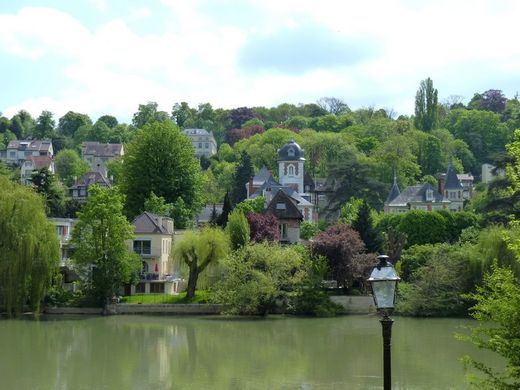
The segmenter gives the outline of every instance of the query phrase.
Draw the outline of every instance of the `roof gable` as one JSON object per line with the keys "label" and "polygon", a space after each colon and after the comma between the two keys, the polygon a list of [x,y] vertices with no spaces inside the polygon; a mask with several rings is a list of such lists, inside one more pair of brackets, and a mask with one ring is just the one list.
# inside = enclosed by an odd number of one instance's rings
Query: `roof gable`
{"label": "roof gable", "polygon": [[450,163],[448,167],[444,188],[447,189],[451,190],[462,189],[462,185],[452,164]]}
{"label": "roof gable", "polygon": [[303,216],[292,199],[280,189],[273,198],[267,207],[265,212],[269,212],[273,214],[279,219],[290,219],[303,220]]}
{"label": "roof gable", "polygon": [[[159,216],[155,214],[145,211],[134,219],[132,222],[135,228],[134,231],[136,234],[140,233],[151,234],[155,233],[162,234],[173,234],[173,219],[167,217]],[[168,222],[172,222],[170,226],[168,226]]]}

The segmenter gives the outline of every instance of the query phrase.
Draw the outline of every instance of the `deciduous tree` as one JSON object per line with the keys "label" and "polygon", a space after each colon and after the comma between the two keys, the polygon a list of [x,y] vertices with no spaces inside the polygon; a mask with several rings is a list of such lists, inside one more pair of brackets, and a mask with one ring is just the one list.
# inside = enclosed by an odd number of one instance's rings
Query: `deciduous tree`
{"label": "deciduous tree", "polygon": [[438,123],[438,92],[433,86],[433,81],[429,78],[421,81],[419,90],[417,92],[415,100],[415,113],[414,124],[416,128],[425,131],[430,131],[436,128]]}

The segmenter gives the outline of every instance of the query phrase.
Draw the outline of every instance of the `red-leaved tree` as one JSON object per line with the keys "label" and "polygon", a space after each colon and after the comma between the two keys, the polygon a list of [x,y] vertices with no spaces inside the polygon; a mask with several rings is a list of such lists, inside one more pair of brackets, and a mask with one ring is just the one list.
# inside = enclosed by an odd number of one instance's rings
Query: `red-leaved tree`
{"label": "red-leaved tree", "polygon": [[262,214],[253,212],[248,214],[247,217],[250,227],[250,234],[251,240],[256,242],[269,241],[279,241],[279,232],[278,219],[272,213]]}
{"label": "red-leaved tree", "polygon": [[354,280],[357,276],[358,266],[354,263],[359,255],[365,252],[365,246],[358,233],[348,225],[344,224],[338,224],[331,227],[317,236],[311,246],[312,253],[316,256],[321,255],[327,259],[327,263],[334,279],[337,283],[338,287],[343,286],[347,291],[352,288]]}
{"label": "red-leaved tree", "polygon": [[258,125],[254,125],[249,127],[243,128],[234,128],[229,131],[227,136],[228,144],[233,145],[240,140],[248,138],[256,134],[260,134],[265,131],[264,127]]}

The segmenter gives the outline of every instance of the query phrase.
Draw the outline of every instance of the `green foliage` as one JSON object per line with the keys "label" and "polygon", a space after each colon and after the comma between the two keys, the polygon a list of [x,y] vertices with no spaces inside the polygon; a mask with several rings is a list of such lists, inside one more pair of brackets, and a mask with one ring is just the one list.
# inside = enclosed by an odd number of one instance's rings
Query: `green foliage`
{"label": "green foliage", "polygon": [[73,137],[76,131],[82,126],[88,125],[91,126],[92,122],[88,115],[77,113],[72,111],[68,111],[64,116],[59,119],[57,129],[59,134],[69,137]]}
{"label": "green foliage", "polygon": [[[474,275],[467,270],[472,269],[471,256],[467,256],[467,248],[442,244],[434,246],[425,246],[417,249],[408,257],[403,256],[401,271],[405,273],[411,283],[401,283],[399,289],[399,296],[397,309],[401,314],[416,316],[452,316],[465,315],[469,306],[469,300],[463,298],[463,294],[470,292],[474,285]],[[408,274],[415,268],[410,277]],[[424,261],[424,265],[418,265]]]}
{"label": "green foliage", "polygon": [[175,258],[188,266],[189,270],[189,274],[187,290],[187,298],[194,298],[198,279],[201,273],[211,264],[216,263],[223,258],[229,252],[229,245],[228,236],[219,228],[206,227],[200,232],[189,231],[184,234],[182,240],[175,244],[173,253]]}
{"label": "green foliage", "polygon": [[317,223],[315,223],[308,221],[303,221],[300,226],[300,237],[305,240],[308,240],[314,237],[321,231]]}
{"label": "green foliage", "polygon": [[233,176],[233,182],[231,190],[229,195],[230,199],[232,205],[236,205],[246,199],[247,195],[246,185],[249,181],[250,177],[254,176],[254,171],[250,156],[246,151],[241,151],[240,158]]}
{"label": "green foliage", "polygon": [[123,197],[116,187],[106,188],[95,185],[89,187],[89,196],[87,202],[78,216],[79,220],[73,231],[72,242],[76,249],[73,255],[73,259],[78,268],[87,291],[93,295],[99,304],[108,304],[113,296],[124,283],[131,283],[136,280],[137,275],[141,268],[141,262],[138,256],[129,250],[126,240],[133,239],[133,227],[126,219],[123,214]]}
{"label": "green foliage", "polygon": [[144,203],[144,210],[160,216],[170,216],[172,212],[172,204],[167,204],[164,198],[158,196],[152,191],[149,196]]}
{"label": "green foliage", "polygon": [[397,229],[401,232],[405,233],[407,237],[407,246],[438,243],[446,241],[449,238],[447,234],[446,220],[438,213],[434,213],[420,210],[413,210],[402,214],[401,220],[397,226]]}
{"label": "green foliage", "polygon": [[46,207],[48,215],[52,217],[60,217],[64,216],[65,210],[65,190],[52,173],[47,168],[43,168],[38,171],[33,172],[31,179],[36,191],[43,196],[46,202]]}
{"label": "green foliage", "polygon": [[229,235],[232,249],[236,250],[244,246],[249,242],[250,236],[250,229],[249,224],[246,217],[242,211],[235,209],[229,215],[226,229]]}
{"label": "green foliage", "polygon": [[352,197],[340,208],[340,220],[344,223],[351,225],[357,219],[358,213],[360,208],[363,203],[363,199]]}
{"label": "green foliage", "polygon": [[214,291],[214,298],[216,302],[226,304],[228,314],[258,315],[265,315],[274,310],[276,306],[276,301],[287,303],[289,297],[289,293],[295,290],[306,276],[306,272],[303,266],[304,260],[302,253],[293,247],[283,247],[278,244],[264,242],[264,243],[248,245],[231,254],[224,263],[226,277],[221,279]]}
{"label": "green foliage", "polygon": [[53,113],[48,111],[42,111],[36,122],[36,125],[33,132],[33,136],[37,139],[51,139],[54,135],[55,122],[53,118]]}
{"label": "green foliage", "polygon": [[483,286],[477,288],[476,292],[468,295],[467,297],[477,302],[471,309],[471,316],[479,321],[480,325],[472,328],[472,335],[463,338],[470,341],[479,348],[489,350],[496,353],[504,358],[506,362],[505,370],[499,371],[468,356],[465,357],[465,363],[475,368],[486,376],[483,378],[471,377],[471,383],[482,389],[505,390],[512,390],[520,388],[520,287],[517,280],[511,270],[500,268],[495,264],[491,273],[485,276]]}
{"label": "green foliage", "polygon": [[235,206],[234,210],[238,210],[246,216],[251,213],[260,213],[264,211],[265,207],[265,197],[259,196],[252,199],[246,199]]}
{"label": "green foliage", "polygon": [[374,227],[374,223],[372,215],[374,211],[368,204],[367,202],[363,200],[358,210],[357,214],[355,218],[352,222],[352,228],[358,232],[366,247],[368,252],[375,252],[379,248],[380,244]]}
{"label": "green foliage", "polygon": [[419,90],[417,92],[415,100],[415,113],[414,124],[416,128],[425,131],[429,131],[437,127],[436,126],[438,121],[438,93],[437,89],[433,88],[433,84],[432,79],[428,78],[421,81]]}
{"label": "green foliage", "polygon": [[35,314],[39,313],[42,300],[54,276],[58,272],[59,258],[59,245],[54,225],[46,220],[44,201],[30,189],[10,181],[4,177],[0,177],[0,304],[9,315],[17,315],[23,312],[24,306],[28,303]]}
{"label": "green foliage", "polygon": [[142,130],[137,133],[131,143],[127,145],[120,180],[121,191],[126,195],[126,212],[133,217],[143,210],[145,198],[153,191],[157,196],[163,197],[167,203],[173,203],[177,216],[176,225],[186,220],[184,210],[192,218],[202,205],[201,176],[198,162],[194,155],[190,140],[170,121],[153,122],[144,126]]}
{"label": "green foliage", "polygon": [[66,186],[70,187],[74,183],[75,179],[77,179],[87,172],[89,168],[88,163],[82,160],[79,155],[75,150],[69,149],[62,149],[56,154],[55,159],[55,165],[56,173]]}

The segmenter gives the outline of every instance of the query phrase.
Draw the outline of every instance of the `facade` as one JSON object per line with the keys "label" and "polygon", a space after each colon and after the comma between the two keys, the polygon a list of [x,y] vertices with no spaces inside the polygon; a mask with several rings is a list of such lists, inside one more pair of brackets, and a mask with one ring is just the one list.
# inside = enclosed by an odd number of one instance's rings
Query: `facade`
{"label": "facade", "polygon": [[385,201],[384,210],[385,212],[394,213],[405,212],[411,210],[421,210],[430,211],[442,209],[448,209],[451,202],[438,192],[436,188],[429,183],[427,183],[420,185],[410,186],[401,192],[398,192],[397,182],[394,179],[394,185],[386,202]]}
{"label": "facade", "polygon": [[280,242],[285,243],[298,243],[300,239],[300,224],[304,218],[302,214],[299,210],[295,201],[288,196],[283,190],[278,190],[266,208],[266,213],[272,213],[278,218],[280,237]]}
{"label": "facade", "polygon": [[462,211],[463,207],[464,198],[463,197],[463,187],[457,175],[455,170],[451,164],[449,164],[443,188],[443,193],[444,197],[450,201],[449,210],[452,211]]}
{"label": "facade", "polygon": [[208,158],[216,154],[217,152],[217,144],[215,139],[213,133],[208,131],[204,129],[196,129],[190,128],[183,131],[185,135],[189,137],[192,143],[195,153],[198,158],[204,156]]}
{"label": "facade", "polygon": [[505,172],[503,168],[498,168],[490,164],[487,163],[482,165],[481,172],[481,181],[484,183],[488,183],[496,177],[501,177],[505,176]]}
{"label": "facade", "polygon": [[148,212],[144,212],[133,220],[135,238],[128,242],[129,248],[139,255],[142,261],[143,267],[139,283],[135,286],[125,285],[125,295],[158,293],[156,294],[174,294],[178,292],[180,280],[173,272],[173,263],[170,258],[174,234],[174,224],[173,219],[166,217],[156,215]]}
{"label": "facade", "polygon": [[78,219],[68,218],[49,218],[49,221],[53,223],[56,227],[56,231],[60,246],[60,269],[63,279],[63,287],[67,290],[74,291],[74,283],[78,278],[72,267],[71,258],[70,260],[72,249],[70,246],[70,240],[72,236],[72,231]]}
{"label": "facade", "polygon": [[102,144],[98,142],[83,142],[81,150],[82,159],[89,163],[91,172],[98,172],[106,178],[108,174],[108,170],[106,166],[106,162],[117,158],[124,155],[124,148],[122,144]]}
{"label": "facade", "polygon": [[54,162],[52,157],[46,155],[44,156],[33,156],[31,155],[22,163],[20,172],[21,176],[21,183],[27,185],[32,184],[32,176],[33,172],[44,168],[48,169],[50,173],[55,174]]}
{"label": "facade", "polygon": [[104,176],[99,172],[88,172],[80,178],[69,188],[69,192],[72,199],[80,202],[84,202],[88,197],[88,188],[90,185],[97,184],[104,187],[110,187],[111,185],[110,181]]}
{"label": "facade", "polygon": [[9,142],[7,148],[0,155],[0,159],[9,165],[14,166],[21,166],[29,157],[46,156],[52,158],[54,154],[51,140],[14,140]]}

